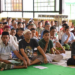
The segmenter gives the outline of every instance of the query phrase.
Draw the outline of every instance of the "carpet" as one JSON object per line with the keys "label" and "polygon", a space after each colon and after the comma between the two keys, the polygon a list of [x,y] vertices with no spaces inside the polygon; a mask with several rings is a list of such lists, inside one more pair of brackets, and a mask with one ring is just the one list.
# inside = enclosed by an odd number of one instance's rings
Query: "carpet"
{"label": "carpet", "polygon": [[0,70],[0,75],[75,75],[75,69],[74,68],[66,67],[61,66],[52,64],[43,64],[40,66],[49,67],[47,69],[43,69],[43,70],[32,67],[35,66],[39,66],[37,65],[30,66],[26,69],[20,69],[6,70],[1,72]]}

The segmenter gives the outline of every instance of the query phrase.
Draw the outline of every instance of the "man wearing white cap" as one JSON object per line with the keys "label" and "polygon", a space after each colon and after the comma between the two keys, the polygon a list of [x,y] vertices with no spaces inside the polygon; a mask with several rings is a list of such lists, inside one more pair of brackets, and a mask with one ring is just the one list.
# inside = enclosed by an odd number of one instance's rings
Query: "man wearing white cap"
{"label": "man wearing white cap", "polygon": [[[19,49],[22,56],[27,60],[27,64],[30,65],[31,65],[41,62],[41,57],[39,56],[35,57],[34,58],[33,53],[35,46],[42,55],[43,57],[43,62],[46,63],[47,63],[47,59],[44,52],[41,47],[40,47],[35,39],[31,39],[31,31],[28,29],[27,28],[24,32],[24,35],[25,39],[21,40],[19,43]],[[30,62],[31,59],[32,62]]]}

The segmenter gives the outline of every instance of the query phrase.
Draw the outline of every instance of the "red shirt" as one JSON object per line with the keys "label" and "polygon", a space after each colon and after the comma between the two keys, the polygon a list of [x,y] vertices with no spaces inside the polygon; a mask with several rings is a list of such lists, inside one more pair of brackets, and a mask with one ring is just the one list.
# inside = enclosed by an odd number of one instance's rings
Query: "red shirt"
{"label": "red shirt", "polygon": [[0,29],[0,36],[2,34],[3,30],[4,29]]}
{"label": "red shirt", "polygon": [[59,29],[62,30],[63,30],[63,28]]}

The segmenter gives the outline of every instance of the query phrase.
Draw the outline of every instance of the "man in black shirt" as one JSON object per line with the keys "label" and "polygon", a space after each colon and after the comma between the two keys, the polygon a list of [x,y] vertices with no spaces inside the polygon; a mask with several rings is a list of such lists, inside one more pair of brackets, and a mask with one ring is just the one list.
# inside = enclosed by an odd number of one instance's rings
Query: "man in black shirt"
{"label": "man in black shirt", "polygon": [[[30,65],[31,65],[41,62],[41,61],[40,57],[36,57],[36,59],[33,55],[33,51],[35,47],[38,49],[38,50],[42,55],[44,59],[43,58],[44,63],[47,63],[47,59],[44,52],[41,47],[40,47],[35,39],[31,39],[31,31],[28,29],[27,28],[24,32],[24,35],[25,39],[24,39],[19,42],[19,49],[22,56],[27,60],[27,64]],[[30,62],[31,61],[33,62]]]}

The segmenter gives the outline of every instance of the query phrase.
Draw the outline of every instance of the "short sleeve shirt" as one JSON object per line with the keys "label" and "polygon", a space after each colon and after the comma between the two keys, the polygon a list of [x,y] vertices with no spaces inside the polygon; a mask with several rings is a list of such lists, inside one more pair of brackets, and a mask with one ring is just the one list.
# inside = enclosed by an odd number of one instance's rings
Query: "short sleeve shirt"
{"label": "short sleeve shirt", "polygon": [[[40,47],[43,49],[45,48],[46,43],[44,39],[41,39],[39,42]],[[53,44],[51,40],[49,40],[49,42],[46,53],[49,53],[51,48],[53,48]]]}
{"label": "short sleeve shirt", "polygon": [[15,51],[16,49],[14,46],[9,43],[8,44],[6,47],[5,45],[2,41],[2,43],[0,43],[0,58],[5,60],[9,59],[9,58],[11,51]]}
{"label": "short sleeve shirt", "polygon": [[[62,39],[61,42],[63,46],[65,44],[63,43],[67,40],[68,36],[65,32],[63,36],[62,35]],[[74,35],[71,31],[70,33],[71,37],[70,35],[68,43],[70,43],[73,39],[74,41]]]}
{"label": "short sleeve shirt", "polygon": [[[19,43],[19,52],[20,50],[20,49],[24,49],[24,51],[28,57],[32,57],[33,55],[34,48],[38,47],[39,46],[36,40],[34,39],[30,39],[30,43],[27,43],[25,40],[25,39],[21,40]],[[21,52],[20,53],[22,56]]]}

